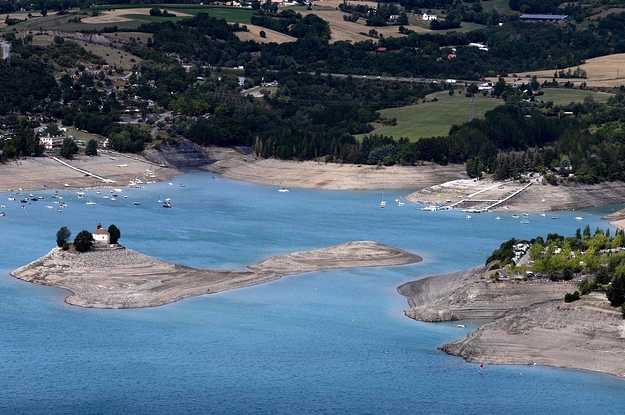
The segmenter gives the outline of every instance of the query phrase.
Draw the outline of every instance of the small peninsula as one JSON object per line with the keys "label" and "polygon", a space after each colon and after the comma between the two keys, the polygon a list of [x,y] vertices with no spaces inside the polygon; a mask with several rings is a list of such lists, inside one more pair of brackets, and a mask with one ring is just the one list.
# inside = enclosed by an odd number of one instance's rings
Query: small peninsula
{"label": "small peninsula", "polygon": [[493,280],[484,265],[462,271],[431,277],[407,283],[398,288],[399,293],[406,297],[411,308],[405,312],[406,316],[421,321],[431,322],[469,320],[491,320],[466,338],[443,345],[440,349],[450,354],[462,357],[468,361],[495,364],[539,365],[595,371],[621,377],[625,376],[625,323],[620,312],[615,311],[609,307],[609,302],[602,295],[586,295],[580,300],[565,304],[563,297],[577,288],[573,281],[550,281],[544,278],[526,282],[522,279]]}
{"label": "small peninsula", "polygon": [[276,280],[284,276],[327,269],[404,265],[419,262],[422,258],[406,251],[371,241],[356,241],[321,249],[305,251],[274,257],[249,267],[247,271],[204,270],[159,260],[121,246],[117,249],[94,249],[82,253],[54,248],[46,255],[12,272],[11,275],[24,281],[67,289],[74,294],[65,299],[68,304],[86,307],[111,309],[153,307],[196,296],[247,287]]}

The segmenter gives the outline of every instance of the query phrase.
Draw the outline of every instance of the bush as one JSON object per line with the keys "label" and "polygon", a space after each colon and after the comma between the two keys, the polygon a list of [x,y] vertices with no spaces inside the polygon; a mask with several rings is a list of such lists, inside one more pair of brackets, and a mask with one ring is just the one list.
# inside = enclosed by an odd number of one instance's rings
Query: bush
{"label": "bush", "polygon": [[74,241],[74,245],[76,250],[80,252],[85,252],[89,250],[93,244],[94,240],[92,234],[87,230],[82,230],[76,237]]}
{"label": "bush", "polygon": [[108,229],[108,231],[110,235],[110,243],[112,244],[116,244],[118,240],[121,236],[121,233],[119,229],[113,224],[111,224]]}
{"label": "bush", "polygon": [[69,250],[70,246],[71,245],[67,242],[63,244],[62,249],[62,250],[66,251]]}
{"label": "bush", "polygon": [[565,303],[569,303],[580,299],[580,296],[579,291],[575,291],[574,293],[567,293],[564,298]]}
{"label": "bush", "polygon": [[63,228],[60,228],[56,235],[56,242],[58,247],[63,247],[68,241],[71,235],[71,231],[66,227],[61,227]]}

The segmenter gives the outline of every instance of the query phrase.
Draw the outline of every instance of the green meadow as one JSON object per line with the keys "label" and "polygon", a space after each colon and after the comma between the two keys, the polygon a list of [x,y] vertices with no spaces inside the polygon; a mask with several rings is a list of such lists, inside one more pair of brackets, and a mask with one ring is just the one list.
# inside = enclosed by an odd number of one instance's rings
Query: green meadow
{"label": "green meadow", "polygon": [[597,102],[606,102],[612,94],[576,89],[562,89],[544,88],[540,90],[544,92],[544,95],[536,97],[543,101],[551,101],[556,105],[566,105],[572,102],[583,102],[585,98],[590,96]]}
{"label": "green meadow", "polygon": [[[471,99],[456,90],[456,94],[450,97],[447,91],[428,95],[425,103],[421,103],[404,107],[385,109],[379,111],[383,118],[397,118],[397,126],[382,126],[373,132],[377,133],[392,136],[396,139],[403,137],[409,138],[413,142],[423,137],[442,136],[448,134],[451,126],[455,124],[458,125],[469,121]],[[482,118],[486,112],[504,103],[502,100],[476,94],[474,98],[473,110],[475,118]],[[434,97],[438,101],[432,101]]]}

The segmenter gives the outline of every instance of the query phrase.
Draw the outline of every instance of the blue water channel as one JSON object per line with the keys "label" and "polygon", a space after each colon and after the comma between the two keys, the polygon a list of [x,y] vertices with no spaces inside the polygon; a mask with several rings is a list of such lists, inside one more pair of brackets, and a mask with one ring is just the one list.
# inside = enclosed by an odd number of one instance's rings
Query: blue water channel
{"label": "blue water channel", "polygon": [[[529,226],[509,216],[515,212],[474,214],[469,221],[461,211],[425,212],[409,202],[400,207],[394,201],[410,191],[385,191],[386,209],[379,209],[380,192],[319,191],[295,189],[280,194],[278,188],[225,180],[211,173],[191,171],[167,183],[152,184],[140,189],[124,188],[116,201],[102,198],[110,189],[91,190],[80,200],[75,191],[58,190],[67,206],[60,212],[45,207],[53,204],[54,190],[32,192],[45,198],[22,208],[19,200],[9,201],[10,193],[0,194],[6,216],[0,218],[0,414],[388,414],[411,413],[444,414],[561,414],[582,413],[621,414],[625,381],[597,373],[532,366],[487,366],[484,374],[478,373],[478,366],[436,350],[439,345],[468,335],[479,323],[469,321],[464,329],[450,323],[419,323],[403,316],[408,303],[395,289],[404,282],[481,264],[493,250],[510,237],[527,238],[554,232],[572,236],[578,226],[608,227],[599,217],[618,207],[612,206],[582,212],[558,212],[559,221],[531,213]],[[113,222],[122,232],[121,244],[160,259],[200,268],[239,269],[279,254],[324,247],[355,240],[373,240],[413,252],[425,258],[421,263],[405,266],[324,271],[291,276],[264,285],[189,299],[157,308],[118,310],[85,309],[65,304],[66,291],[22,282],[11,277],[8,272],[41,256],[54,247],[57,229],[66,225],[75,235],[82,229],[94,230],[99,221],[107,228]],[[171,198],[172,209],[164,209],[157,200]]]}

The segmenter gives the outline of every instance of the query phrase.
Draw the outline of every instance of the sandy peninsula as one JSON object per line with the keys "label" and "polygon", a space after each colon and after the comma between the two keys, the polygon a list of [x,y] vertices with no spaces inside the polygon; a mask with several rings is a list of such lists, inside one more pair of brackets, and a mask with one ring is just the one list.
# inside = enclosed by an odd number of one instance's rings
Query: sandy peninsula
{"label": "sandy peninsula", "polygon": [[463,339],[441,346],[440,349],[450,354],[463,357],[468,361],[499,364],[541,365],[595,371],[625,378],[625,321],[620,313],[601,295],[589,295],[574,303],[564,303],[564,295],[577,289],[575,282],[565,282],[508,280],[495,282],[489,276],[495,271],[485,272],[483,265],[455,273],[422,279],[401,286],[397,290],[407,298],[411,308],[405,312],[408,317],[423,321],[492,320]]}
{"label": "sandy peninsula", "polygon": [[251,286],[276,280],[284,276],[320,270],[359,267],[371,267],[401,265],[419,262],[422,258],[406,251],[369,241],[357,241],[326,248],[274,257],[249,267],[247,271],[224,271],[198,269],[159,260],[129,249],[93,249],[88,252],[64,251],[57,247],[44,256],[12,272],[11,275],[24,281],[66,289],[74,293],[65,300],[69,304],[85,307],[116,309],[121,308],[138,308],[159,306],[195,296],[214,293]]}

